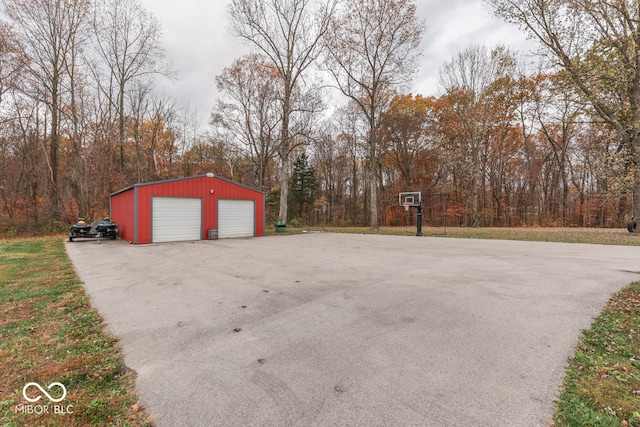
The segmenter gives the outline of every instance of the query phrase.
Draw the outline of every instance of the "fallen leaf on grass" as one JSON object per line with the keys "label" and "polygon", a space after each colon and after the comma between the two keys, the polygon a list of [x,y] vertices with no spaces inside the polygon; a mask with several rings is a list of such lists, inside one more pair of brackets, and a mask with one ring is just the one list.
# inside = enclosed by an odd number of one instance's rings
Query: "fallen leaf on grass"
{"label": "fallen leaf on grass", "polygon": [[141,402],[138,400],[132,407],[133,412],[138,412],[140,410],[141,406]]}

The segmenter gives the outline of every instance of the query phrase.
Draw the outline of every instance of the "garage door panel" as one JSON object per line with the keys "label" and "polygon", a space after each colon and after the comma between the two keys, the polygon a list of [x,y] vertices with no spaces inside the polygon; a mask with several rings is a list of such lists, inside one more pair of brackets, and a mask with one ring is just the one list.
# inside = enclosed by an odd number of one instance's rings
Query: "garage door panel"
{"label": "garage door panel", "polygon": [[255,234],[255,200],[250,200],[220,199],[218,202],[218,232],[219,238],[253,237]]}
{"label": "garage door panel", "polygon": [[196,198],[162,197],[153,197],[152,202],[152,242],[186,241],[202,239],[202,199]]}

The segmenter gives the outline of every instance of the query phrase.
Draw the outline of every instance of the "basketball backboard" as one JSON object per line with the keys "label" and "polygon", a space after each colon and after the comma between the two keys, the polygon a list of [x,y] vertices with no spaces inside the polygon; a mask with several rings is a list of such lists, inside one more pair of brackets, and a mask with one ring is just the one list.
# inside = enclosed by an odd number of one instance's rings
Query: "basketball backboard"
{"label": "basketball backboard", "polygon": [[407,208],[410,206],[420,206],[422,201],[421,192],[399,192],[399,205]]}

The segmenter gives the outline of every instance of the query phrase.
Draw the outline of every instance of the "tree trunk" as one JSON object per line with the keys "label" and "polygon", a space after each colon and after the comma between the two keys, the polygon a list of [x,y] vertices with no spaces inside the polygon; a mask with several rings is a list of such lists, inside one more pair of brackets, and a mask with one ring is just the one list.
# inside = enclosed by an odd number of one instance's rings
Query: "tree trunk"
{"label": "tree trunk", "polygon": [[370,179],[370,217],[371,223],[370,228],[375,230],[379,228],[378,222],[377,201],[377,181],[375,177],[375,166],[371,164]]}
{"label": "tree trunk", "polygon": [[88,202],[88,193],[85,187],[83,177],[86,177],[85,157],[82,149],[79,110],[76,95],[76,51],[75,46],[71,53],[71,60],[68,69],[70,89],[70,98],[71,102],[70,107],[72,120],[73,136],[73,149],[72,158],[75,159],[75,164],[69,167],[69,172],[71,176],[71,184],[73,191],[72,197],[75,199],[76,211],[74,216],[81,216],[80,211],[85,216],[90,216],[87,208]]}
{"label": "tree trunk", "polygon": [[372,96],[369,106],[368,117],[367,117],[369,124],[369,153],[370,157],[369,161],[370,171],[370,228],[374,230],[379,229],[378,216],[378,201],[377,196],[379,172],[378,167],[378,160],[379,160],[377,151],[378,145],[378,136],[376,118],[376,107],[375,98]]}
{"label": "tree trunk", "polygon": [[125,178],[125,151],[124,147],[125,137],[125,124],[124,101],[124,97],[125,83],[122,79],[119,86],[119,97],[118,99],[119,103],[118,108],[119,118],[118,122],[119,130],[118,136],[119,148],[119,158],[120,178],[121,186],[124,182]]}
{"label": "tree trunk", "polygon": [[568,217],[569,195],[569,180],[567,171],[563,161],[563,164],[561,170],[561,176],[563,188],[562,205],[562,213],[561,217],[563,226],[567,226],[568,222]]}
{"label": "tree trunk", "polygon": [[632,141],[632,145],[634,154],[633,158],[634,162],[634,173],[633,196],[633,203],[632,216],[637,219],[640,214],[640,142],[640,138],[636,138],[636,140]]}
{"label": "tree trunk", "polygon": [[289,123],[291,104],[291,85],[285,76],[285,94],[283,102],[283,109],[280,147],[279,154],[281,158],[280,183],[280,200],[278,220],[278,224],[286,224],[288,211],[288,194],[289,190],[288,185],[289,159],[290,152],[289,133]]}
{"label": "tree trunk", "polygon": [[55,220],[59,219],[60,214],[59,209],[58,178],[59,162],[58,158],[59,142],[59,128],[58,130],[59,118],[58,89],[58,82],[59,78],[55,70],[52,82],[51,103],[51,128],[49,152],[51,173],[51,185],[49,191],[49,205],[51,218]]}
{"label": "tree trunk", "polygon": [[280,200],[279,209],[278,224],[286,224],[287,220],[288,200],[288,194],[289,190],[288,185],[288,178],[289,162],[288,155],[282,155],[281,158],[280,181]]}
{"label": "tree trunk", "polygon": [[479,190],[481,178],[480,167],[476,164],[473,169],[471,202],[472,218],[472,227],[479,227]]}

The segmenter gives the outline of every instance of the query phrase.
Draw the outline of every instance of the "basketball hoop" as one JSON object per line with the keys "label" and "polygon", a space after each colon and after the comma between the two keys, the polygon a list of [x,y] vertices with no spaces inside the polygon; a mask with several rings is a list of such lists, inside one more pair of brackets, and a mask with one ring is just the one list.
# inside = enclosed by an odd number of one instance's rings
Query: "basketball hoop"
{"label": "basketball hoop", "polygon": [[416,236],[422,236],[422,195],[420,191],[415,192],[399,192],[399,205],[404,207],[405,211],[409,214],[410,207],[416,207],[416,225],[417,229]]}

